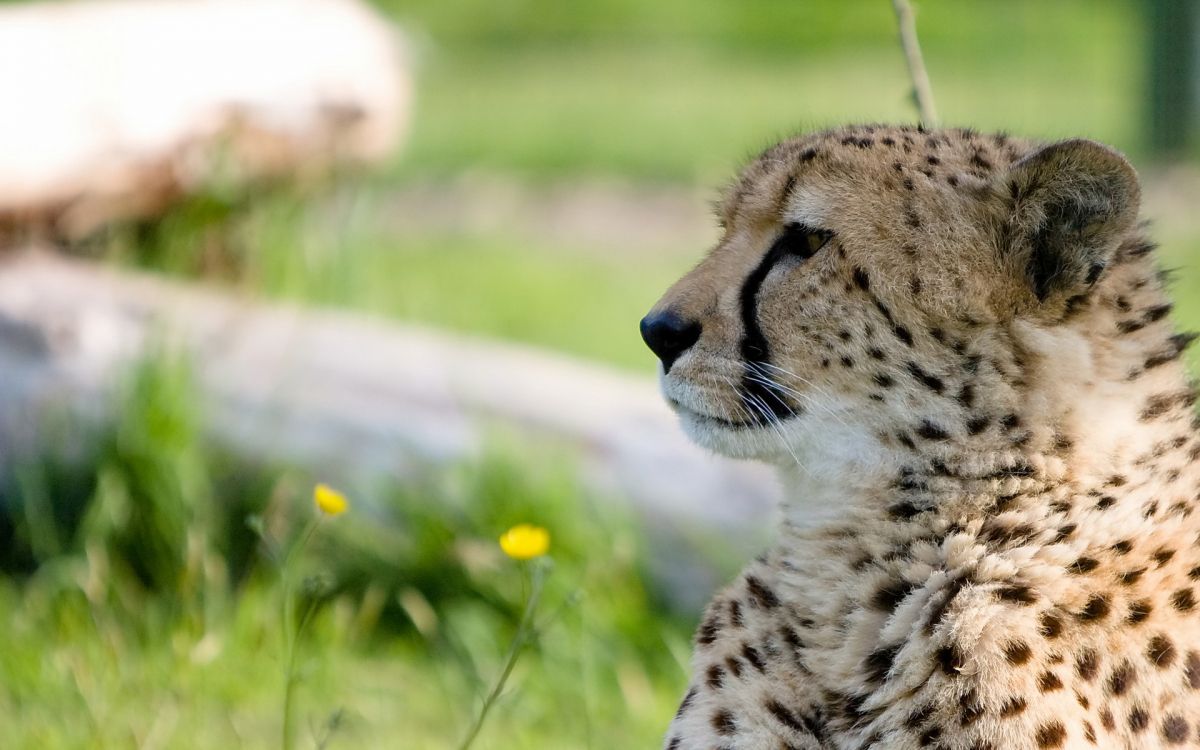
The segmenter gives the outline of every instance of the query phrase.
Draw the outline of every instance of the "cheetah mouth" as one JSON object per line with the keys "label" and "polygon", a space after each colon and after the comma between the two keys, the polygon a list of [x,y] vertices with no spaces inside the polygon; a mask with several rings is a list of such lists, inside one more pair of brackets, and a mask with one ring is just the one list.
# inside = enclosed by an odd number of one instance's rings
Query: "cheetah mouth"
{"label": "cheetah mouth", "polygon": [[667,397],[668,404],[683,419],[690,420],[702,425],[715,426],[733,430],[744,430],[761,426],[759,422],[747,419],[735,420],[723,416],[719,416],[697,410],[684,405],[674,397]]}

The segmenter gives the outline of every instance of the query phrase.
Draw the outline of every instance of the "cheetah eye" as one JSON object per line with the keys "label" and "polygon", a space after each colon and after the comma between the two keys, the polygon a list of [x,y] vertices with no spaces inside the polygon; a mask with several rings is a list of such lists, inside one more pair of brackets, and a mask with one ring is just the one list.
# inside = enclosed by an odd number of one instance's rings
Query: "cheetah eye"
{"label": "cheetah eye", "polygon": [[779,255],[789,255],[807,259],[814,255],[826,245],[834,234],[828,230],[818,229],[796,222],[785,225],[783,232],[775,241],[771,249],[772,253]]}

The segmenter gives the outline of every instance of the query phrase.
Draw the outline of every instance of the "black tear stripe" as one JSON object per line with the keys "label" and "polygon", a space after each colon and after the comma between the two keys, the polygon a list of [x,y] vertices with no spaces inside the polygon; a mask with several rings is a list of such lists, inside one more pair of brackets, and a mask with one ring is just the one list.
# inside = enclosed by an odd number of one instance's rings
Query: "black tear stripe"
{"label": "black tear stripe", "polygon": [[756,364],[770,363],[770,347],[757,319],[758,296],[761,286],[774,266],[787,257],[794,256],[804,260],[811,256],[804,244],[797,253],[797,234],[802,241],[813,230],[800,224],[793,223],[787,225],[757,266],[747,277],[740,290],[740,305],[744,334],[739,348],[746,365],[741,385],[741,399],[746,403],[755,422],[763,423],[767,421],[761,410],[766,409],[772,417],[780,420],[803,413],[800,404],[791,404],[783,398],[782,394],[761,382],[767,375],[763,368],[755,368]]}
{"label": "black tear stripe", "polygon": [[798,406],[794,408],[782,399],[781,394],[761,382],[764,373],[755,371],[755,365],[770,362],[770,347],[757,319],[757,303],[760,287],[774,266],[788,255],[785,242],[776,241],[757,266],[747,277],[740,290],[740,305],[744,333],[740,346],[740,352],[746,363],[741,385],[741,399],[747,405],[754,422],[762,423],[766,421],[761,411],[764,407],[775,419],[783,419],[799,412]]}

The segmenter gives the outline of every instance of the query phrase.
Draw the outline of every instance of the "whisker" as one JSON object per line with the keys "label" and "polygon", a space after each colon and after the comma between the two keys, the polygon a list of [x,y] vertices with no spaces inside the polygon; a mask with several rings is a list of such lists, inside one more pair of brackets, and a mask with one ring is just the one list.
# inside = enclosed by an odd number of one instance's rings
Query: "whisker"
{"label": "whisker", "polygon": [[[753,368],[759,368],[757,372],[767,375],[761,368],[768,367],[805,385],[820,394],[832,400],[832,395],[828,390],[806,378],[791,371],[771,363],[761,362],[750,362],[749,365]],[[849,427],[849,425],[840,414],[826,404],[816,399],[810,394],[804,394],[806,402],[820,409],[843,425]]]}
{"label": "whisker", "polygon": [[787,440],[781,423],[779,419],[756,394],[743,392],[745,397],[751,400],[747,402],[761,414],[767,425],[771,427],[779,439],[781,445],[791,456],[797,467],[806,474],[810,474],[809,470],[799,458]]}

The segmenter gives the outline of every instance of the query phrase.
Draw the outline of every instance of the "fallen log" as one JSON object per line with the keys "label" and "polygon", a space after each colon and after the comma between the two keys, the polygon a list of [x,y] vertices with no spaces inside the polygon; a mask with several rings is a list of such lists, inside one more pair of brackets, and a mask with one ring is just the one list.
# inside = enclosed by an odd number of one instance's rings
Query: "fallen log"
{"label": "fallen log", "polygon": [[[573,449],[586,482],[616,498],[626,498],[651,526],[680,540],[718,536],[742,551],[757,548],[777,492],[774,480],[762,467],[713,457],[686,440],[650,380],[522,346],[472,339],[350,314],[249,301],[218,292],[31,251],[0,261],[0,457],[27,451],[42,417],[64,411],[88,419],[106,399],[115,376],[161,342],[187,352],[194,363],[212,439],[254,460],[300,464],[341,477],[402,476],[418,465],[463,459],[480,451],[490,425]],[[679,566],[664,568],[681,591],[706,593],[713,568]]]}
{"label": "fallen log", "polygon": [[0,121],[0,231],[12,235],[34,229],[76,239],[111,221],[155,216],[184,195],[267,179],[318,172],[337,162],[378,162],[393,153],[407,120],[412,91],[398,32],[359,0],[103,0],[95,2],[25,3],[0,8],[0,95],[6,114]]}

